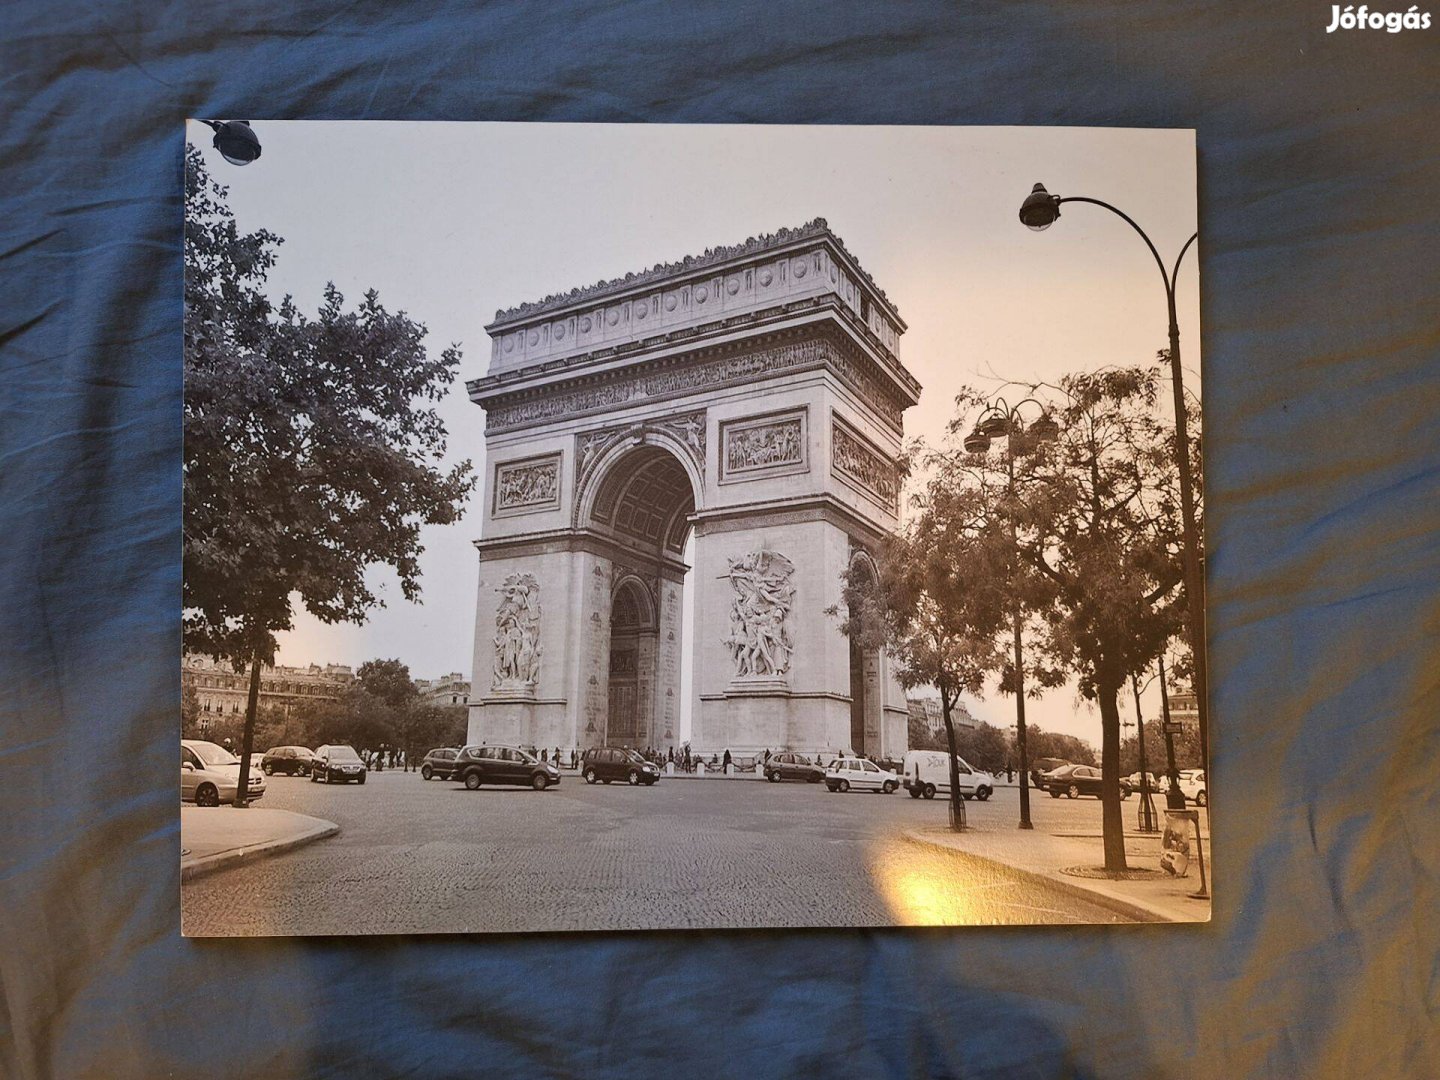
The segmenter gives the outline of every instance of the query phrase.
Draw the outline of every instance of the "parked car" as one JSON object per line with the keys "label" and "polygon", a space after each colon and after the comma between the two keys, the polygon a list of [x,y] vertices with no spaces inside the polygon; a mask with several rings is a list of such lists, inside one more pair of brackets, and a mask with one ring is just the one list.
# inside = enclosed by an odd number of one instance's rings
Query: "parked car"
{"label": "parked car", "polygon": [[[903,785],[913,798],[933,799],[938,793],[948,797],[950,792],[949,753],[942,751],[912,750],[905,754],[902,763]],[[988,800],[995,788],[995,780],[991,774],[976,769],[957,755],[956,760],[961,796],[965,799]]]}
{"label": "parked car", "polygon": [[427,781],[433,778],[444,780],[449,779],[454,771],[456,759],[460,752],[460,748],[437,748],[429,751],[423,760],[420,771],[422,778]]}
{"label": "parked car", "polygon": [[315,750],[310,773],[311,782],[340,783],[355,782],[364,785],[368,771],[365,764],[355,750],[347,745],[323,745]]}
{"label": "parked car", "polygon": [[660,777],[659,766],[647,761],[636,750],[608,747],[587,749],[582,756],[580,770],[587,784],[601,782],[608,784],[616,780],[624,780],[632,786],[640,784],[654,785]]}
{"label": "parked car", "polygon": [[766,779],[772,782],[778,782],[784,780],[801,780],[812,783],[822,782],[826,771],[805,755],[788,751],[774,754],[764,763],[763,770]]}
{"label": "parked car", "polygon": [[312,750],[302,746],[282,746],[269,749],[260,760],[260,767],[267,776],[273,775],[278,772],[288,775],[309,775],[314,757]]}
{"label": "parked car", "polygon": [[[1102,774],[1099,768],[1082,765],[1067,765],[1042,774],[1037,786],[1057,799],[1063,795],[1073,799],[1085,794],[1101,798]],[[1131,787],[1123,778],[1120,782],[1120,797],[1125,800],[1131,793]]]}
{"label": "parked car", "polygon": [[892,772],[882,769],[873,762],[862,758],[840,757],[830,763],[825,774],[825,784],[831,792],[847,792],[852,789],[869,790],[890,794],[899,787],[899,778]]}
{"label": "parked car", "polygon": [[485,784],[529,786],[538,791],[560,783],[560,772],[555,765],[542,762],[532,754],[517,747],[498,745],[465,746],[457,753],[450,778],[463,782],[466,788],[473,791]]}
{"label": "parked car", "polygon": [[[234,800],[239,786],[240,759],[221,746],[212,742],[195,740],[181,740],[181,801],[193,801],[197,806],[212,807]],[[263,796],[266,789],[265,778],[257,771],[250,771],[248,778],[248,800],[254,800]]]}
{"label": "parked car", "polygon": [[1206,774],[1204,770],[1196,769],[1188,769],[1179,771],[1179,787],[1187,800],[1192,801],[1201,806],[1208,806],[1208,796]]}
{"label": "parked car", "polygon": [[[1144,784],[1151,793],[1162,793],[1168,790],[1168,777],[1162,775],[1157,777],[1155,773],[1146,773],[1144,780]],[[1123,782],[1129,786],[1132,791],[1139,791],[1142,787],[1142,775],[1137,771],[1124,778]]]}

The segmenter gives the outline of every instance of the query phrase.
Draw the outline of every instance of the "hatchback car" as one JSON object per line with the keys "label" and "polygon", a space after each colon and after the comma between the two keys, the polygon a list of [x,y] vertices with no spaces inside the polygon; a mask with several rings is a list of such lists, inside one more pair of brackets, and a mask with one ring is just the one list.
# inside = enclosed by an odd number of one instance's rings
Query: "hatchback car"
{"label": "hatchback car", "polygon": [[1179,786],[1186,799],[1194,802],[1200,806],[1208,806],[1208,796],[1205,771],[1197,769],[1188,769],[1179,771]]}
{"label": "hatchback car", "polygon": [[289,775],[309,775],[314,755],[308,748],[301,746],[282,746],[269,749],[260,760],[260,768],[268,776],[278,773]]}
{"label": "hatchback car", "polygon": [[316,749],[310,772],[311,782],[338,783],[356,782],[363,785],[366,781],[368,769],[354,749],[347,745],[325,745]]}
{"label": "hatchback car", "polygon": [[785,780],[801,780],[811,783],[823,782],[825,770],[803,754],[786,752],[771,755],[764,764],[763,771],[767,780],[774,782]]}
{"label": "hatchback car", "polygon": [[[1041,775],[1038,787],[1057,799],[1063,795],[1071,799],[1084,795],[1100,798],[1102,794],[1102,773],[1100,768],[1083,765],[1066,765]],[[1120,796],[1122,800],[1128,798],[1131,793],[1131,788],[1127,780],[1121,779],[1120,784]]]}
{"label": "hatchback car", "polygon": [[428,752],[423,760],[420,771],[422,778],[427,781],[433,779],[445,780],[450,778],[454,771],[456,759],[460,752],[459,748],[436,748]]}
{"label": "hatchback car", "polygon": [[500,745],[466,746],[459,751],[453,764],[451,778],[463,782],[466,788],[473,791],[485,784],[529,786],[538,791],[560,783],[560,772],[555,765],[539,761],[535,756],[520,748]]}
{"label": "hatchback car", "polygon": [[[234,800],[239,786],[240,759],[221,746],[212,742],[195,740],[181,740],[181,796],[183,801],[193,801],[197,806],[212,807]],[[266,789],[265,778],[253,769],[248,776],[248,800],[254,800],[263,796]]]}
{"label": "hatchback car", "polygon": [[831,792],[847,792],[854,788],[858,790],[870,790],[890,794],[899,787],[899,779],[894,773],[882,769],[873,762],[862,758],[840,757],[831,762],[826,770],[824,783]]}
{"label": "hatchback car", "polygon": [[654,785],[660,778],[659,766],[645,760],[636,750],[607,747],[588,749],[582,757],[581,773],[587,783],[592,785],[598,782],[608,784],[616,780],[623,780],[633,786],[644,784],[648,786]]}

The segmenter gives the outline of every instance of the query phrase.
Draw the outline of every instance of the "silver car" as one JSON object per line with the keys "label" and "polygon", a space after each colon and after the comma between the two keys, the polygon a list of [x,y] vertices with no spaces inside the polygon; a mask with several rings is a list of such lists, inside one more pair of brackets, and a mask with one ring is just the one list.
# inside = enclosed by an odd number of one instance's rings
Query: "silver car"
{"label": "silver car", "polygon": [[[239,784],[240,759],[220,745],[208,741],[181,740],[181,783],[182,801],[193,801],[198,806],[217,806],[224,802],[234,802]],[[251,768],[248,780],[248,800],[261,798],[266,790],[266,782],[258,767],[258,755],[252,755]]]}

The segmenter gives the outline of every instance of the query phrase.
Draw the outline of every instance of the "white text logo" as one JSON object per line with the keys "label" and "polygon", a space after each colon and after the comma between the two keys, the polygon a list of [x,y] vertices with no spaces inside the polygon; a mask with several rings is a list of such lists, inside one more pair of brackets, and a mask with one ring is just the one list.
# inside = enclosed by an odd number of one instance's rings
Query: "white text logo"
{"label": "white text logo", "polygon": [[1332,5],[1332,20],[1325,32],[1332,33],[1338,30],[1384,30],[1390,33],[1413,29],[1430,29],[1432,16],[1427,12],[1421,13],[1416,5],[1405,12],[1386,12],[1371,11],[1363,4],[1358,9],[1351,5],[1342,8],[1338,5]]}

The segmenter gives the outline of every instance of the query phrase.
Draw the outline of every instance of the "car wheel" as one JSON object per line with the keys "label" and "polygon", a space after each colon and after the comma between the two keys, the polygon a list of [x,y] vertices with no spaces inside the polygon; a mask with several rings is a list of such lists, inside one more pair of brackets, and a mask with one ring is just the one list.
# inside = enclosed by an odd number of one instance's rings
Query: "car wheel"
{"label": "car wheel", "polygon": [[1122,801],[1127,800],[1131,794],[1131,790],[1127,787],[1122,786],[1120,790],[1120,797]]}
{"label": "car wheel", "polygon": [[604,778],[602,781],[603,784],[608,786],[612,782],[611,778]]}
{"label": "car wheel", "polygon": [[897,786],[895,782],[891,781],[888,781],[883,784],[883,793],[888,795],[894,792]]}
{"label": "car wheel", "polygon": [[261,771],[267,776],[273,775],[274,771],[274,765],[262,764]]}
{"label": "car wheel", "polygon": [[823,777],[824,776],[812,774],[807,779],[809,783],[818,783],[822,781]]}
{"label": "car wheel", "polygon": [[206,807],[217,807],[219,803],[218,789],[213,785],[208,783],[198,786],[195,793],[195,801],[197,806]]}
{"label": "car wheel", "polygon": [[850,785],[848,781],[842,779],[838,785],[838,791],[845,793],[849,791]]}
{"label": "car wheel", "polygon": [[357,779],[357,783],[363,785],[366,781],[366,774],[362,773]]}
{"label": "car wheel", "polygon": [[1053,799],[1059,799],[1061,795],[1060,791],[1057,789],[1049,789],[1049,793]]}
{"label": "car wheel", "polygon": [[464,785],[467,790],[477,790],[481,785],[481,777],[478,771],[471,771],[466,774],[464,778]]}
{"label": "car wheel", "polygon": [[1208,806],[1208,800],[1206,791],[1202,789],[1196,795],[1195,801],[1198,806]]}
{"label": "car wheel", "polygon": [[595,770],[592,768],[587,768],[584,774],[585,783],[592,785],[596,784],[598,779]]}
{"label": "car wheel", "polygon": [[922,793],[921,789],[912,786],[907,788],[908,793],[912,799],[919,799]]}
{"label": "car wheel", "polygon": [[976,797],[981,801],[987,801],[992,793],[991,789],[987,787],[982,787],[976,792]]}
{"label": "car wheel", "polygon": [[426,781],[431,780],[434,774],[430,765],[427,764],[422,766],[421,773],[422,779]]}
{"label": "car wheel", "polygon": [[773,783],[778,782],[779,778],[778,773],[772,771],[766,774],[766,778],[768,781]]}
{"label": "car wheel", "polygon": [[1067,797],[1072,800],[1078,798],[1080,793],[1077,785],[1071,783],[1066,792]]}
{"label": "car wheel", "polygon": [[318,776],[312,771],[309,776],[310,782],[313,783],[318,782]]}
{"label": "car wheel", "polygon": [[927,783],[924,787],[923,792],[923,797],[928,800],[930,800],[934,798],[937,792],[937,790],[934,784]]}
{"label": "car wheel", "polygon": [[630,786],[638,786],[641,777],[637,771],[632,769],[627,775],[627,781]]}
{"label": "car wheel", "polygon": [[544,791],[548,786],[548,779],[543,775],[537,774],[532,777],[531,785],[534,790],[539,791]]}

